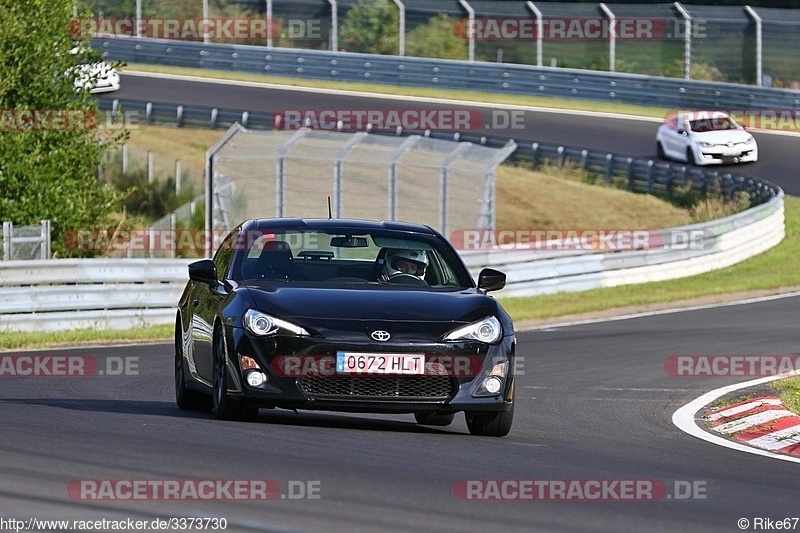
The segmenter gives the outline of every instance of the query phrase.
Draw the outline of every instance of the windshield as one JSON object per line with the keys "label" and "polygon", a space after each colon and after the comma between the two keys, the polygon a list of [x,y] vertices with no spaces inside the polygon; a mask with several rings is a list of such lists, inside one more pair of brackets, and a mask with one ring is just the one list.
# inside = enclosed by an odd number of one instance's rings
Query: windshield
{"label": "windshield", "polygon": [[711,118],[704,118],[690,121],[690,127],[693,132],[700,133],[708,132],[712,131],[733,130],[738,128],[738,125],[729,118],[725,117],[713,117]]}
{"label": "windshield", "polygon": [[251,231],[247,238],[239,238],[235,259],[231,268],[231,278],[238,281],[253,280],[270,280],[321,284],[398,284],[421,287],[454,288],[473,286],[471,278],[453,249],[447,243],[431,235],[381,230],[369,231],[288,230],[282,229],[278,233],[267,230]]}

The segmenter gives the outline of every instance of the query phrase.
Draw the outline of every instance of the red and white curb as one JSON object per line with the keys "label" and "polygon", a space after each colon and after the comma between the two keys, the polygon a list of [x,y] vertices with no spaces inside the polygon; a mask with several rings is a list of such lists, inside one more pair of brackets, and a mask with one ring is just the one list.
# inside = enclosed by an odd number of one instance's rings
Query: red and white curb
{"label": "red and white curb", "polygon": [[763,396],[721,408],[714,409],[706,413],[704,418],[712,431],[723,434],[736,441],[768,451],[800,457],[800,416],[786,409],[777,396]]}
{"label": "red and white curb", "polygon": [[[800,418],[784,408],[777,398],[769,396],[744,401],[738,404],[707,412],[708,406],[720,398],[740,390],[761,385],[791,375],[787,374],[765,377],[716,389],[706,393],[680,408],[673,414],[672,421],[681,430],[700,439],[726,448],[780,460],[800,463],[800,426]],[[708,422],[712,424],[711,432],[702,428],[708,427]],[[722,435],[732,435],[732,439]],[[709,417],[704,419],[703,412]]]}

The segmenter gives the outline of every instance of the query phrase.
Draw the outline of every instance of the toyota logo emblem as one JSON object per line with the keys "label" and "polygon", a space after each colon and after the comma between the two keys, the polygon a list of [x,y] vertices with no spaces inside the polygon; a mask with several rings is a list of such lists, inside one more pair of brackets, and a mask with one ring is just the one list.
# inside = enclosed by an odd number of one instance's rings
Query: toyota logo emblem
{"label": "toyota logo emblem", "polygon": [[377,341],[384,342],[389,340],[391,336],[387,331],[381,330],[376,330],[371,333],[371,338]]}

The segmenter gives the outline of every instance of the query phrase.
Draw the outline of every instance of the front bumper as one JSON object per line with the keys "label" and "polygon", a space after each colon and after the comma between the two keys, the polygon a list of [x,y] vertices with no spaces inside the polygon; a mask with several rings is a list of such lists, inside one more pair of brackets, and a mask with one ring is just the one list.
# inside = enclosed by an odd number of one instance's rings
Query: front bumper
{"label": "front bumper", "polygon": [[698,164],[732,164],[739,163],[754,162],[758,160],[758,147],[754,144],[750,145],[738,144],[731,148],[721,146],[705,147],[699,148],[699,154],[696,159]]}
{"label": "front bumper", "polygon": [[[314,337],[285,337],[257,338],[240,328],[228,328],[230,352],[237,374],[232,382],[239,384],[228,394],[239,397],[245,404],[266,408],[277,407],[283,408],[351,412],[396,413],[429,412],[452,413],[463,411],[509,411],[513,401],[514,335],[504,337],[497,345],[487,345],[477,342],[432,342],[374,343],[351,340],[335,341]],[[335,356],[338,351],[362,353],[423,353],[426,358],[426,373],[422,376],[367,375],[342,375],[335,372]],[[508,362],[502,388],[497,395],[475,395],[492,367],[503,360]],[[246,378],[249,371],[241,372],[239,364],[242,356],[254,359],[267,379],[259,386],[249,386]],[[285,365],[288,358],[293,365]]]}

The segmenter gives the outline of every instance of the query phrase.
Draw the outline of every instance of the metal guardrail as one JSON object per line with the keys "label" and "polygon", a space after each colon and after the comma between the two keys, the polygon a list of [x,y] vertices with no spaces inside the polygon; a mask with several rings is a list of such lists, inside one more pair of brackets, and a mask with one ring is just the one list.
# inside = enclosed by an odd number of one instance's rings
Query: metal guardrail
{"label": "metal guardrail", "polygon": [[[0,329],[23,331],[50,331],[79,328],[127,328],[156,324],[169,324],[174,318],[174,309],[188,276],[187,266],[191,259],[66,259],[62,260],[16,261],[0,263]],[[497,294],[502,297],[527,296],[666,280],[694,275],[732,265],[776,246],[785,237],[783,193],[761,205],[719,220],[675,229],[700,235],[694,245],[673,251],[662,247],[639,251],[611,252],[559,252],[531,250],[489,250],[461,253],[475,278],[481,268],[489,266],[506,271],[508,286]]]}
{"label": "metal guardrail", "polygon": [[677,249],[657,248],[638,251],[604,252],[536,250],[492,250],[461,253],[474,276],[487,265],[507,273],[507,287],[497,294],[502,297],[532,296],[560,292],[580,291],[622,285],[667,280],[696,275],[732,265],[761,253],[777,245],[785,236],[783,194],[781,193],[768,202],[731,216],[709,222],[665,230],[664,233],[676,232],[698,236]]}
{"label": "metal guardrail", "polygon": [[0,329],[19,331],[51,331],[80,328],[117,329],[168,323],[174,320],[176,303],[188,278],[187,266],[191,259],[55,259],[47,260],[8,261],[0,263]]}
{"label": "metal guardrail", "polygon": [[244,72],[277,76],[455,89],[593,100],[676,108],[779,109],[800,109],[800,91],[796,91],[718,82],[709,82],[651,76],[523,65],[337,52],[152,39],[115,38],[93,40],[93,46],[101,50],[108,59],[121,61]]}

